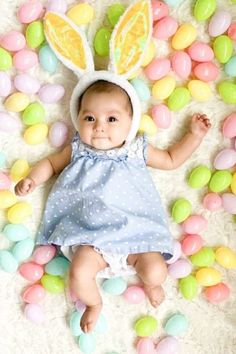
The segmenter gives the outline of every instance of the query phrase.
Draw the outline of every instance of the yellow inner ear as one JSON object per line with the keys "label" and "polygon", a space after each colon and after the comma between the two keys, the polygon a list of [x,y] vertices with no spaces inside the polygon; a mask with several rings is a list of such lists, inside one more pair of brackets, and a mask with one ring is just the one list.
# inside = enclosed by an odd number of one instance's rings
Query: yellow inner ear
{"label": "yellow inner ear", "polygon": [[79,33],[68,23],[61,17],[51,13],[50,13],[45,17],[44,28],[45,32],[49,40],[55,51],[56,51],[64,58],[72,62],[75,66],[80,68],[84,70],[86,69],[86,59],[83,41]]}
{"label": "yellow inner ear", "polygon": [[132,7],[130,9],[126,14],[120,24],[117,30],[114,40],[114,54],[115,64],[118,74],[123,74],[127,72],[133,68],[140,58],[143,53],[145,45],[147,41],[150,28],[149,11],[149,7],[147,1],[140,1]]}

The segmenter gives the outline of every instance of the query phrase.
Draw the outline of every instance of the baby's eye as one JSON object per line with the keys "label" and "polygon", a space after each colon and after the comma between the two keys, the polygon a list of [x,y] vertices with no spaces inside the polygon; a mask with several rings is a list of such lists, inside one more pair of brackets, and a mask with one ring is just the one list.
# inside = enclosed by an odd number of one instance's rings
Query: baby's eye
{"label": "baby's eye", "polygon": [[93,122],[95,120],[94,117],[90,116],[85,116],[84,119],[86,121]]}
{"label": "baby's eye", "polygon": [[112,116],[108,118],[108,122],[115,122],[119,120],[115,117]]}

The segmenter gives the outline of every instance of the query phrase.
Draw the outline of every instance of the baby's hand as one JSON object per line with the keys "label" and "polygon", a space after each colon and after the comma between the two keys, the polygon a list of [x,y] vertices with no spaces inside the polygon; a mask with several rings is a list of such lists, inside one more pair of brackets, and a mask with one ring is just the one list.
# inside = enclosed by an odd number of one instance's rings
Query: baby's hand
{"label": "baby's hand", "polygon": [[18,182],[15,187],[15,193],[20,196],[26,195],[34,190],[36,186],[34,181],[30,177],[26,177]]}
{"label": "baby's hand", "polygon": [[203,138],[206,134],[210,128],[211,126],[210,120],[208,118],[205,114],[194,114],[192,117],[190,127],[190,131],[195,135],[200,138]]}

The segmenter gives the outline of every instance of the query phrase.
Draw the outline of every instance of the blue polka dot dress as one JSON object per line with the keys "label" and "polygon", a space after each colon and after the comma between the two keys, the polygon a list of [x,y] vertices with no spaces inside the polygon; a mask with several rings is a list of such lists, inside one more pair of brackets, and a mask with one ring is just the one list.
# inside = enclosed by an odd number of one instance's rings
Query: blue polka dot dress
{"label": "blue polka dot dress", "polygon": [[172,255],[172,240],[161,204],[160,198],[156,190],[153,182],[146,167],[147,140],[145,136],[139,136],[130,143],[118,148],[105,151],[97,150],[81,142],[77,134],[72,141],[72,154],[70,164],[61,172],[48,197],[43,217],[40,225],[37,237],[37,244],[54,244],[62,246],[80,245],[91,245],[101,251],[122,254],[130,254],[148,252],[159,252]]}

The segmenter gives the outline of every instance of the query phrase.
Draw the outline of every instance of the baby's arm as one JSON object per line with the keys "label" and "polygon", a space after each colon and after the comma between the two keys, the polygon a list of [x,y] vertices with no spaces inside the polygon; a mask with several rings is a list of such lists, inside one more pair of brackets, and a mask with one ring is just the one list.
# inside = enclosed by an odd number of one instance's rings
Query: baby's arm
{"label": "baby's arm", "polygon": [[16,184],[15,189],[16,194],[22,196],[27,194],[33,191],[36,186],[46,181],[55,174],[59,174],[69,163],[71,159],[71,145],[68,145],[60,152],[55,153],[43,159],[36,164],[31,170],[27,177],[21,180]]}
{"label": "baby's arm", "polygon": [[211,126],[210,122],[206,115],[194,114],[191,120],[190,128],[189,132],[185,134],[183,138],[178,142],[166,150],[160,150],[149,145],[148,148],[147,161],[147,165],[151,167],[156,168],[167,170],[174,169],[180,166],[184,162],[185,162],[190,155],[195,151],[208,131]]}

